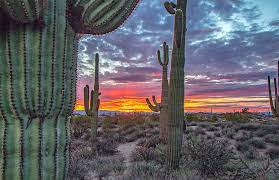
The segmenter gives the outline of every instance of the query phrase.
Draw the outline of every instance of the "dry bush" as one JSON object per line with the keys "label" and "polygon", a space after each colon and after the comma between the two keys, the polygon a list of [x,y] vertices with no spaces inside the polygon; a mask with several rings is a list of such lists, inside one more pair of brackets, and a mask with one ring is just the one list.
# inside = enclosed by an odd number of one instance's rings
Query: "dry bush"
{"label": "dry bush", "polygon": [[232,151],[228,149],[226,144],[225,142],[212,139],[211,140],[207,140],[203,138],[199,137],[190,137],[186,146],[186,150],[193,161],[195,167],[203,177],[218,177],[222,176],[225,171],[225,165],[231,160],[233,156]]}
{"label": "dry bush", "polygon": [[71,134],[72,138],[81,138],[84,133],[89,129],[90,129],[90,117],[86,116],[73,116],[71,119]]}

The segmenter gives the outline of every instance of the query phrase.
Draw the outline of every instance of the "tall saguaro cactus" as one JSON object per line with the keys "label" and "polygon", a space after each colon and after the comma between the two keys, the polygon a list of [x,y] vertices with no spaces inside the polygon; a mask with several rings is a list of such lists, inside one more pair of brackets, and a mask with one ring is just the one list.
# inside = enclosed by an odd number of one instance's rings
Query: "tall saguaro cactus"
{"label": "tall saguaro cactus", "polygon": [[159,64],[162,66],[162,86],[161,99],[161,103],[158,103],[155,96],[152,96],[152,99],[154,103],[154,105],[152,105],[152,104],[148,98],[146,98],[146,103],[147,101],[148,106],[151,110],[155,112],[159,112],[160,110],[160,137],[161,141],[166,142],[167,136],[167,127],[168,111],[168,107],[167,109],[168,103],[168,73],[169,53],[169,48],[166,42],[164,42],[163,45],[163,60],[162,62],[161,53],[159,49],[157,52]]}
{"label": "tall saguaro cactus", "polygon": [[171,63],[170,82],[169,86],[168,107],[168,164],[169,168],[174,169],[178,169],[179,165],[180,154],[182,146],[183,125],[184,117],[184,76],[185,54],[185,50],[186,20],[186,12],[187,0],[177,0],[177,4],[167,2],[164,4],[167,11],[175,16],[175,20],[173,40],[172,59]]}
{"label": "tall saguaro cactus", "polygon": [[[270,105],[273,116],[278,117],[279,117],[279,99],[277,85],[277,80],[275,77],[274,80],[274,92],[275,98],[273,102],[271,83],[271,78],[272,77],[268,76],[268,85],[269,95]],[[278,85],[279,87],[279,60],[278,62]]]}
{"label": "tall saguaro cactus", "polygon": [[91,128],[92,138],[93,144],[95,140],[96,142],[97,132],[98,114],[99,107],[100,105],[100,101],[99,97],[101,94],[99,91],[99,56],[100,55],[96,54],[95,61],[95,79],[94,90],[91,91],[91,94],[89,94],[89,85],[86,85],[84,88],[84,105],[86,114],[92,118],[91,123]]}
{"label": "tall saguaro cactus", "polygon": [[121,25],[130,14],[140,0],[109,0],[105,1],[93,0],[0,0],[0,179],[26,179],[30,180],[45,179],[65,179],[67,175],[69,146],[69,117],[74,108],[76,95],[77,33],[105,34],[112,31]]}

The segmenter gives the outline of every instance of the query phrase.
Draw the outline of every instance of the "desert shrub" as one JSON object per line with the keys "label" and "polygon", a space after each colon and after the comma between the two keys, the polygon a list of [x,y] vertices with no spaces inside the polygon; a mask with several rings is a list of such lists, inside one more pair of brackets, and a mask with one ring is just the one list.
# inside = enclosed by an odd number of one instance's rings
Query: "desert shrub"
{"label": "desert shrub", "polygon": [[217,137],[221,137],[221,133],[220,132],[216,132],[213,134]]}
{"label": "desert shrub", "polygon": [[205,135],[206,133],[204,129],[198,126],[195,130],[194,132],[199,135]]}
{"label": "desert shrub", "polygon": [[194,122],[192,121],[197,122],[202,121],[200,118],[200,116],[199,118],[197,114],[186,114],[185,117],[186,121],[189,122]]}
{"label": "desert shrub", "polygon": [[187,127],[185,131],[183,132],[186,134],[190,134],[194,132],[193,128]]}
{"label": "desert shrub", "polygon": [[218,117],[216,115],[212,115],[211,117],[210,115],[209,122],[217,122],[218,121]]}
{"label": "desert shrub", "polygon": [[189,138],[187,146],[186,146],[190,156],[192,158],[196,168],[202,176],[209,177],[217,177],[225,172],[225,165],[229,162],[232,157],[232,152],[228,149],[226,144],[225,142],[212,139],[213,140],[207,140],[203,138],[196,138],[192,137],[190,138]]}
{"label": "desert shrub", "polygon": [[113,125],[112,120],[110,116],[107,116],[103,118],[103,128],[105,131],[111,128],[113,128]]}
{"label": "desert shrub", "polygon": [[214,123],[214,126],[217,127],[221,127],[222,125],[222,123],[220,122]]}
{"label": "desert shrub", "polygon": [[112,139],[101,139],[103,140],[99,140],[96,142],[98,154],[101,155],[113,155],[117,152],[117,148],[118,144]]}
{"label": "desert shrub", "polygon": [[259,137],[263,137],[271,133],[268,132],[268,131],[263,128],[262,129],[262,125],[255,133],[255,135]]}
{"label": "desert shrub", "polygon": [[224,116],[227,122],[228,121],[240,123],[245,123],[249,122],[249,115],[248,117],[247,113],[241,113],[238,112],[234,113],[228,113],[224,114]]}
{"label": "desert shrub", "polygon": [[279,125],[278,125],[274,123],[272,124],[268,124],[262,125],[262,127],[261,128],[267,132],[269,134],[277,134],[279,131]]}
{"label": "desert shrub", "polygon": [[[111,156],[110,157],[96,156],[95,155],[90,147],[80,147],[75,153],[71,153],[70,159],[69,170],[69,179],[93,179],[98,177],[100,178],[105,176],[111,173],[121,173],[125,170],[124,159],[123,157],[119,157]],[[92,177],[92,175],[98,176],[96,177]]]}
{"label": "desert shrub", "polygon": [[134,161],[150,161],[154,160],[156,155],[154,149],[155,148],[148,148],[140,146],[138,147],[133,151],[131,155],[131,159]]}
{"label": "desert shrub", "polygon": [[254,131],[258,130],[260,127],[258,124],[252,123],[248,123],[244,124],[241,124],[239,128],[237,129],[239,130]]}
{"label": "desert shrub", "polygon": [[206,137],[208,140],[213,139],[213,136],[209,135],[206,136]]}
{"label": "desert shrub", "polygon": [[161,142],[159,136],[153,136],[153,137],[146,139],[145,143],[141,146],[148,148],[153,147],[153,148],[157,146]]}
{"label": "desert shrub", "polygon": [[237,150],[243,153],[246,153],[244,152],[249,151],[250,147],[250,143],[247,141],[239,141],[241,142],[237,143],[236,148]]}
{"label": "desert shrub", "polygon": [[137,131],[134,131],[133,133],[126,135],[127,136],[123,139],[127,140],[124,142],[131,142],[135,141],[140,138],[144,137],[144,132],[136,130]]}
{"label": "desert shrub", "polygon": [[124,158],[123,157],[119,158],[111,157],[97,157],[96,160],[96,164],[95,169],[94,169],[98,177],[101,178],[106,176],[110,174],[111,173],[119,174],[124,172],[125,168],[124,162]]}
{"label": "desert shrub", "polygon": [[257,158],[258,156],[259,158],[259,154],[256,150],[256,149],[250,146],[249,146],[248,150],[243,153],[246,158],[250,160],[253,160]]}
{"label": "desert shrub", "polygon": [[199,123],[199,127],[206,128],[206,129],[211,126],[209,122],[201,122],[203,123]]}
{"label": "desert shrub", "polygon": [[243,132],[243,134],[237,137],[236,138],[237,141],[244,142],[252,138],[253,136],[254,135],[250,132]]}
{"label": "desert shrub", "polygon": [[271,159],[279,159],[279,148],[273,148],[269,149],[267,153]]}
{"label": "desert shrub", "polygon": [[226,137],[230,139],[234,139],[234,137],[235,133],[231,131],[230,131],[228,132],[227,132],[226,136],[228,136]]}
{"label": "desert shrub", "polygon": [[214,132],[214,131],[218,131],[219,129],[217,127],[213,126],[209,126],[205,129],[207,129],[207,131]]}
{"label": "desert shrub", "polygon": [[73,116],[71,119],[71,136],[74,138],[80,138],[84,133],[85,132],[89,129],[90,129],[91,125],[90,127],[90,121],[91,121],[90,117],[86,116]]}
{"label": "desert shrub", "polygon": [[265,138],[264,136],[265,142],[274,144],[275,145],[279,146],[279,135],[269,134],[270,135],[266,135]]}
{"label": "desert shrub", "polygon": [[266,145],[264,141],[261,139],[257,138],[253,138],[249,140],[249,144],[256,148],[261,149],[266,149]]}

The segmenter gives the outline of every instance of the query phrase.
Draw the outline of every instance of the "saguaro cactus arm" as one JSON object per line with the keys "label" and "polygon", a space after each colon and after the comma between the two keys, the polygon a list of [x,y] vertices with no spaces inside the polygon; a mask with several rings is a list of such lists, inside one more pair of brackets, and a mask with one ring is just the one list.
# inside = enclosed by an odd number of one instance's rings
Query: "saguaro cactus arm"
{"label": "saguaro cactus arm", "polygon": [[160,104],[156,101],[156,97],[154,96],[152,96],[152,98],[154,105],[150,102],[149,98],[146,98],[146,101],[148,106],[151,110],[155,112],[159,112],[160,110]]}
{"label": "saguaro cactus arm", "polygon": [[113,31],[124,23],[124,22],[130,15],[140,0],[108,0],[104,1],[98,0],[83,0],[74,2],[70,3],[70,21],[72,26],[77,33],[94,34],[92,35],[99,34],[104,34]]}
{"label": "saguaro cactus arm", "polygon": [[175,11],[176,7],[176,4],[172,2],[165,2],[164,4],[165,8],[170,14],[174,15],[176,10]]}
{"label": "saguaro cactus arm", "polygon": [[273,102],[272,94],[271,85],[271,80],[269,75],[268,77],[268,83],[269,97],[271,110],[273,114],[275,114],[275,110]]}
{"label": "saguaro cactus arm", "polygon": [[44,2],[46,2],[47,1],[39,0],[27,0],[29,1],[23,0],[0,0],[0,9],[2,9],[7,15],[15,21],[21,23],[30,23],[35,21],[41,19],[43,10],[44,8]]}
{"label": "saguaro cactus arm", "polygon": [[167,66],[169,62],[169,47],[165,41],[163,44],[163,53],[164,51],[163,55],[164,53],[163,59],[164,59],[162,62],[161,53],[159,49],[157,52],[158,60],[160,65],[163,66]]}

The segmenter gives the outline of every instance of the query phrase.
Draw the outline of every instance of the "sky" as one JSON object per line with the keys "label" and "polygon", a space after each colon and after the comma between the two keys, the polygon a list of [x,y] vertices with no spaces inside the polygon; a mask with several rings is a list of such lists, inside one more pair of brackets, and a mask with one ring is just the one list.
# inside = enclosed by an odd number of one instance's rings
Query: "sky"
{"label": "sky", "polygon": [[[279,61],[279,4],[277,0],[188,0],[187,17],[186,55],[185,72],[185,112],[210,112],[232,112],[247,107],[252,111],[270,111],[267,86],[267,76],[270,75],[275,77],[277,73],[277,61]],[[161,84],[161,67],[157,60],[156,51],[161,48],[164,41],[172,48],[173,17],[166,12],[163,6],[164,0],[143,0],[128,20],[117,30],[109,34],[102,36],[83,35],[80,39],[79,45],[78,62],[77,110],[83,110],[83,88],[87,83],[92,88],[94,84],[94,57],[97,51],[100,55],[100,89],[102,93],[101,98],[101,110],[107,110],[131,112],[136,111],[149,111],[144,99],[155,94],[160,102]]]}

